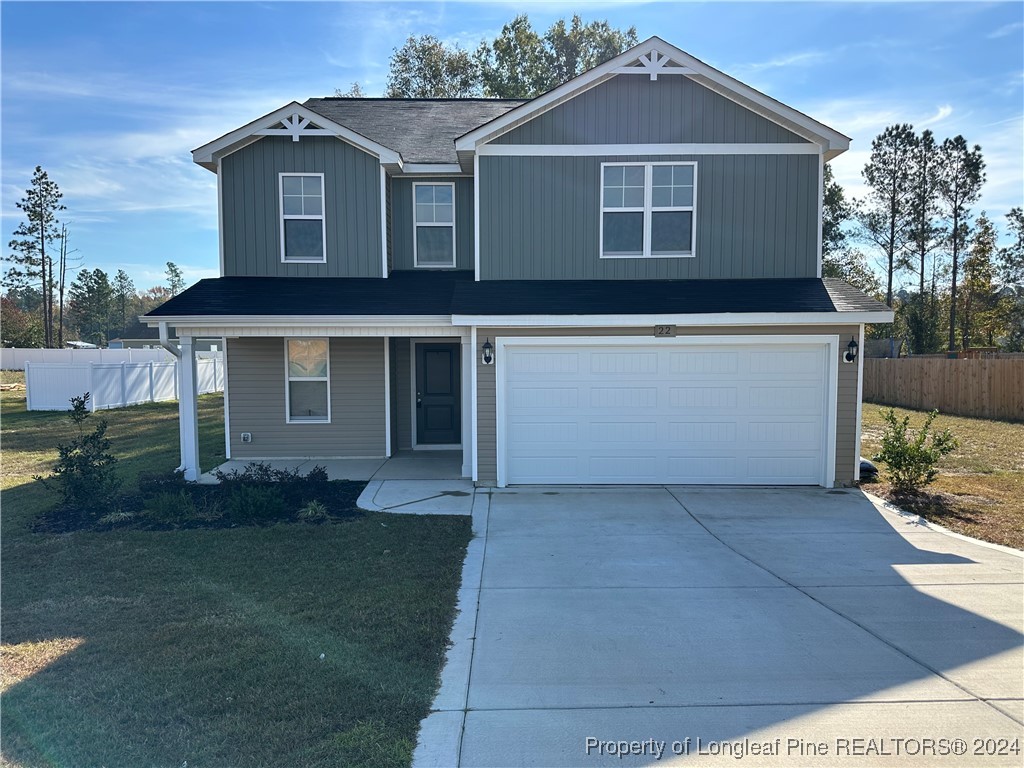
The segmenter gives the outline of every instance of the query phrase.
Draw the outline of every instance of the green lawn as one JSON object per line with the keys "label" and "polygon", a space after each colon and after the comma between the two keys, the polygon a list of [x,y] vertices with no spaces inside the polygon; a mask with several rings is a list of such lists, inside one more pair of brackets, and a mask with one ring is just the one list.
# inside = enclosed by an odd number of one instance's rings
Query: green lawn
{"label": "green lawn", "polygon": [[[960,443],[958,450],[939,461],[939,477],[917,497],[897,499],[901,506],[930,520],[963,534],[1024,550],[1024,424],[975,418],[940,415],[932,426],[938,429],[949,428]],[[879,449],[884,426],[879,411],[886,407],[868,403],[863,405],[862,455],[869,457]],[[863,485],[870,492],[893,499],[882,464],[881,483]],[[927,413],[896,408],[897,416],[911,415],[911,428],[918,428]]]}
{"label": "green lawn", "polygon": [[[69,424],[63,414],[25,413],[23,391],[2,392],[2,524],[3,764],[11,766],[225,766],[403,766],[409,764],[417,727],[433,696],[451,622],[463,555],[471,532],[467,518],[370,515],[335,525],[150,532],[32,534],[31,521],[53,499],[31,476],[47,469]],[[141,472],[168,470],[177,464],[176,404],[169,403],[103,412],[127,484]],[[224,458],[221,397],[205,396],[200,403],[202,464],[206,470]]]}

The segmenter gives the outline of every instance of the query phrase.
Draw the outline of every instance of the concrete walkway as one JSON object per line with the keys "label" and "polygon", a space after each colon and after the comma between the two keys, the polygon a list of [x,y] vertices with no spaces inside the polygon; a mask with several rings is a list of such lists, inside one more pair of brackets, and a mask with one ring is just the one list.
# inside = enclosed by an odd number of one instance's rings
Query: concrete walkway
{"label": "concrete walkway", "polygon": [[859,491],[667,488],[577,490],[561,488],[476,492],[473,507],[475,538],[466,559],[460,609],[434,712],[423,724],[414,766],[895,765],[1022,765],[1013,741],[1024,739],[1024,560],[1019,552],[989,547],[923,528],[870,502]]}

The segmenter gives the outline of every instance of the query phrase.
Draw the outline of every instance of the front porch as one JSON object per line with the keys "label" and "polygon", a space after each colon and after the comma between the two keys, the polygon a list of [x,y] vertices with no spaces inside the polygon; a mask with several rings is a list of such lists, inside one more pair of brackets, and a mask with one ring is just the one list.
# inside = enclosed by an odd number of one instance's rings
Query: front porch
{"label": "front porch", "polygon": [[201,483],[217,483],[215,472],[220,471],[225,473],[235,470],[242,472],[248,463],[261,463],[277,469],[296,470],[305,475],[316,466],[324,467],[330,480],[380,481],[391,480],[458,480],[463,478],[462,470],[463,454],[461,450],[445,451],[400,451],[390,458],[347,458],[245,459],[231,459],[212,470],[201,475],[199,479]]}

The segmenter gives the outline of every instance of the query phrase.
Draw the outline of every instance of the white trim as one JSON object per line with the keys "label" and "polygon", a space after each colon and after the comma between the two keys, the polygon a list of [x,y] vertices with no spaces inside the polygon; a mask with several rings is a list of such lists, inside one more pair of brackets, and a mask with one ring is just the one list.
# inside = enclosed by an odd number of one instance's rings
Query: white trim
{"label": "white trim", "polygon": [[[279,172],[278,177],[279,183],[278,206],[278,212],[280,235],[280,264],[290,264],[327,263],[326,223],[326,214],[327,208],[325,174],[314,172],[307,173],[297,172]],[[322,237],[322,259],[286,259],[285,224],[287,220],[305,220],[312,221],[317,220],[321,221]],[[319,177],[321,194],[321,215],[307,215],[285,214],[284,209],[284,200],[283,181],[285,177],[295,177],[299,178],[312,177]]]}
{"label": "white trim", "polygon": [[[672,258],[696,258],[696,210],[698,181],[697,176],[698,170],[696,161],[665,161],[663,162],[601,162],[600,169],[599,250],[598,255],[600,259],[649,259]],[[642,207],[606,208],[604,200],[605,194],[604,174],[606,167],[641,167],[645,168],[644,179],[644,203]],[[653,215],[655,211],[680,212],[691,212],[691,233],[690,248],[688,252],[672,253],[653,253],[651,238]],[[643,217],[643,234],[642,254],[617,253],[613,254],[604,254],[603,226],[606,213],[641,213]],[[692,170],[692,199],[690,206],[664,206],[654,207],[653,202],[653,168],[660,166],[690,166]]]}
{"label": "white trim", "polygon": [[535,145],[511,144],[486,144],[479,147],[476,154],[482,156],[525,156],[546,157],[551,156],[566,157],[601,156],[677,155],[792,155],[821,154],[822,150],[818,144],[807,143],[681,143],[677,144],[557,144]]}
{"label": "white trim", "polygon": [[[421,269],[454,269],[457,264],[456,200],[456,186],[454,182],[421,181],[412,183],[412,199],[411,204],[413,215],[413,234],[412,243],[413,247],[414,267]],[[422,264],[418,263],[417,230],[421,227],[450,227],[452,234],[452,256],[451,263],[437,264]],[[417,222],[416,188],[426,186],[436,187],[443,186],[451,187],[452,201],[452,222]]]}
{"label": "white trim", "polygon": [[681,336],[657,339],[651,336],[527,337],[495,337],[496,373],[495,389],[496,421],[495,426],[497,487],[507,487],[507,457],[504,443],[505,433],[505,354],[507,346],[577,346],[664,345],[668,346],[755,345],[793,345],[822,346],[825,357],[824,375],[826,379],[824,397],[822,461],[820,485],[829,489],[835,485],[835,458],[837,433],[839,336],[829,334],[809,335],[759,335]]}
{"label": "white trim", "polygon": [[473,325],[470,331],[470,345],[472,350],[471,369],[471,415],[472,455],[471,478],[473,482],[478,482],[478,455],[479,451],[478,424],[478,366],[476,356],[478,341],[477,327]]}
{"label": "white trim", "polygon": [[858,366],[857,387],[856,418],[856,439],[854,457],[854,481],[860,482],[860,459],[862,432],[863,388],[864,332],[864,325],[860,324],[859,331]]}
{"label": "white trim", "polygon": [[225,276],[225,240],[223,206],[223,172],[221,160],[219,158],[216,163],[217,185],[217,205],[218,227],[219,267],[219,276]]}
{"label": "white trim", "polygon": [[474,151],[481,144],[491,141],[506,132],[616,75],[618,69],[636,62],[641,55],[656,51],[693,72],[689,77],[703,85],[705,80],[716,87],[715,91],[766,118],[823,146],[831,156],[849,148],[850,139],[837,131],[769,97],[695,58],[678,48],[657,37],[651,37],[638,45],[550,91],[459,137],[455,142],[457,151]]}
{"label": "white trim", "polygon": [[[330,339],[325,337],[287,337],[283,338],[284,346],[285,385],[285,424],[331,424],[331,393],[330,372],[331,366]],[[327,361],[327,377],[295,377],[305,381],[325,381],[327,388],[327,415],[326,420],[316,419],[299,419],[293,420],[290,415],[290,391],[291,377],[289,367],[289,358],[288,341],[293,340],[307,341],[320,339],[326,343]]]}
{"label": "white trim", "polygon": [[443,175],[466,176],[461,167],[458,163],[407,163],[403,166],[402,175]]}
{"label": "white trim", "polygon": [[391,407],[390,397],[391,393],[390,380],[390,337],[383,335],[384,367],[384,392],[385,414],[385,456],[390,458],[392,454],[391,415]]}
{"label": "white trim", "polygon": [[380,207],[381,225],[380,229],[381,235],[382,269],[382,277],[388,278],[388,264],[389,258],[387,222],[387,196],[386,192],[387,176],[386,170],[382,164],[380,170],[381,182]]}
{"label": "white trim", "polygon": [[[481,278],[480,229],[480,170],[479,155],[475,154],[473,159],[474,197],[474,280],[478,282]],[[474,469],[474,480],[475,478],[475,467]]]}
{"label": "white trim", "polygon": [[817,241],[817,270],[816,274],[818,278],[822,278],[823,260],[823,225],[824,203],[824,166],[825,162],[824,155],[819,156],[818,171],[818,195],[817,218],[817,229],[816,233]]}
{"label": "white trim", "polygon": [[475,353],[470,339],[463,337],[460,341],[461,417],[461,435],[463,450],[461,473],[463,477],[472,477],[472,457],[475,450],[475,443],[472,430],[473,419],[472,414],[472,372],[475,368]]}
{"label": "white trim", "polygon": [[228,356],[228,337],[221,337],[223,352],[223,378],[224,382],[223,395],[224,421],[225,445],[225,459],[231,460],[231,431],[230,418],[229,395]]}
{"label": "white trim", "polygon": [[202,315],[191,316],[169,316],[151,317],[143,316],[139,319],[151,327],[164,323],[173,326],[234,327],[239,326],[262,327],[331,325],[341,327],[362,326],[366,327],[407,326],[421,325],[431,327],[441,326],[446,327],[451,326],[451,315],[445,315],[236,315],[232,316]]}
{"label": "white trim", "polygon": [[452,344],[457,346],[459,351],[459,388],[460,437],[462,432],[461,420],[463,407],[462,402],[462,350],[463,346],[462,339],[450,338],[440,338],[418,339],[410,339],[410,389],[411,423],[410,427],[411,439],[411,449],[428,451],[433,450],[463,450],[463,443],[451,444],[417,444],[417,433],[418,421],[417,417],[416,364],[417,358],[416,349],[418,345],[443,344]]}
{"label": "white trim", "polygon": [[188,481],[197,481],[199,476],[199,450],[197,392],[197,371],[192,336],[179,334],[180,360],[178,381],[179,385],[179,440],[181,456],[180,468],[184,474],[184,479]]}
{"label": "white trim", "polygon": [[610,315],[452,315],[452,325],[457,326],[510,327],[635,327],[671,324],[682,326],[714,325],[719,326],[792,325],[853,325],[863,323],[893,322],[893,311],[872,312],[745,313],[723,313]]}
{"label": "white trim", "polygon": [[[399,153],[367,138],[293,101],[288,104],[210,142],[192,151],[194,162],[212,171],[216,170],[216,160],[234,152],[266,135],[292,135],[294,140],[300,135],[333,136],[378,158],[382,164],[388,164],[401,168],[403,163]],[[303,129],[297,135],[284,129],[273,129],[277,124],[288,118],[297,117],[320,125],[320,129]]]}

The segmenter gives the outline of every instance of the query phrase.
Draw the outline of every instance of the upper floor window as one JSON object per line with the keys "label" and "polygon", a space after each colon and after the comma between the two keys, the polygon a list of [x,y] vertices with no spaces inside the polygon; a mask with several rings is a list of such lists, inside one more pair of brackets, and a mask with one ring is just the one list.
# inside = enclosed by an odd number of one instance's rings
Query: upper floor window
{"label": "upper floor window", "polygon": [[413,183],[414,211],[414,264],[418,267],[456,267],[455,248],[454,183]]}
{"label": "upper floor window", "polygon": [[281,214],[281,261],[286,262],[326,262],[325,248],[324,185],[323,174],[280,174]]}
{"label": "upper floor window", "polygon": [[694,206],[696,190],[696,163],[602,163],[601,219],[601,258],[689,257],[694,255]]}
{"label": "upper floor window", "polygon": [[286,422],[330,423],[329,380],[329,341],[323,338],[295,339],[285,339],[286,351],[286,395],[287,405]]}

